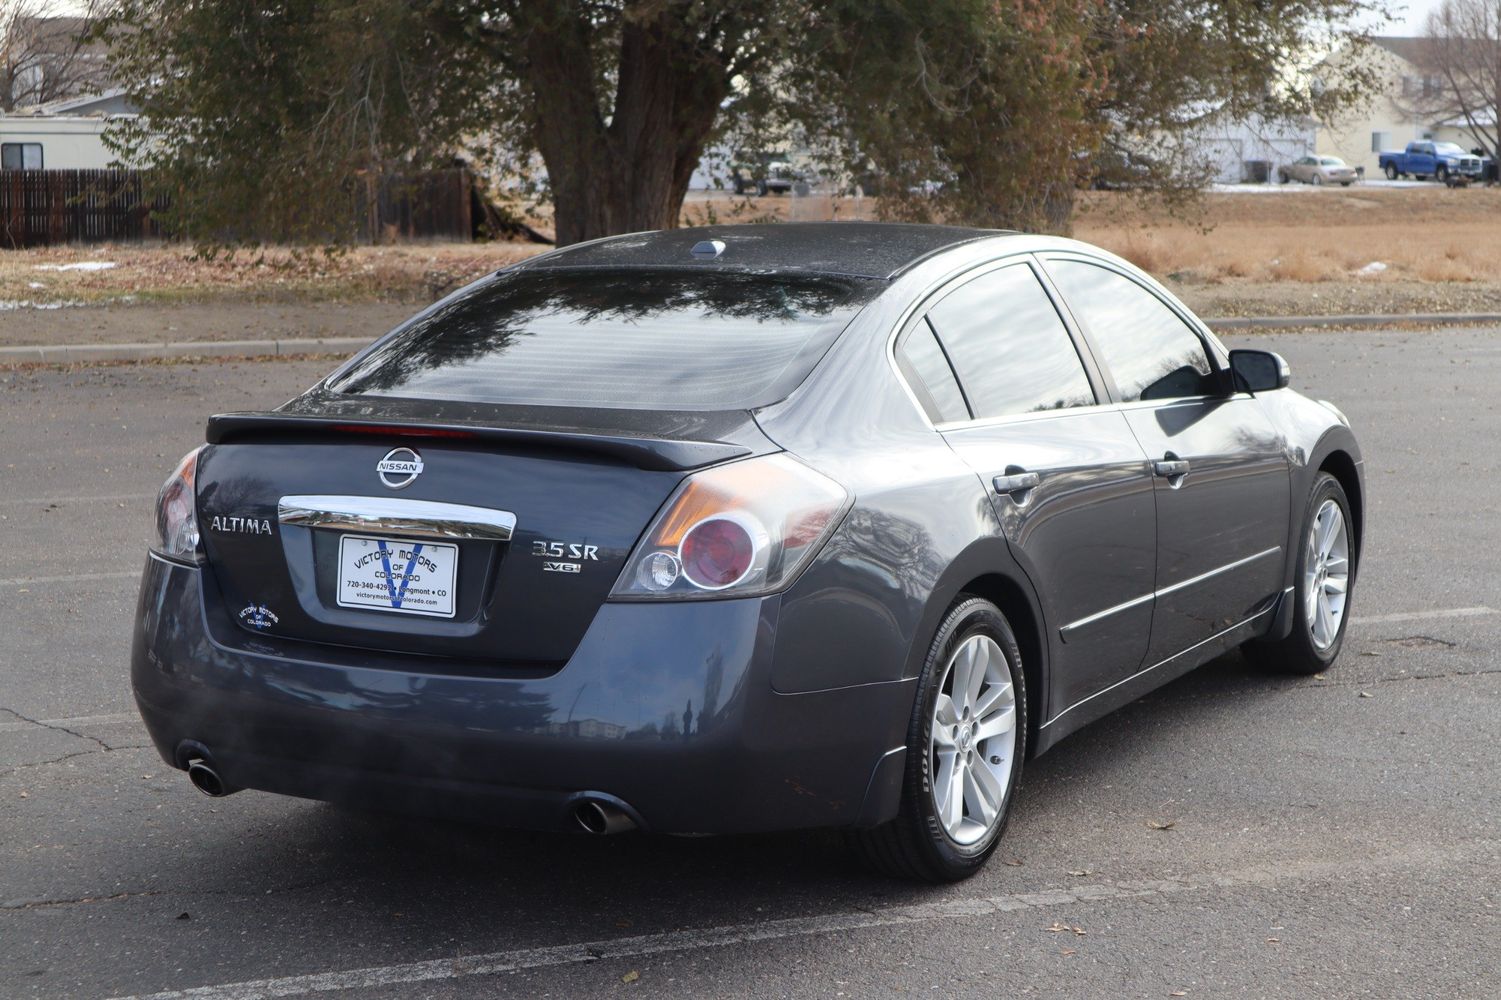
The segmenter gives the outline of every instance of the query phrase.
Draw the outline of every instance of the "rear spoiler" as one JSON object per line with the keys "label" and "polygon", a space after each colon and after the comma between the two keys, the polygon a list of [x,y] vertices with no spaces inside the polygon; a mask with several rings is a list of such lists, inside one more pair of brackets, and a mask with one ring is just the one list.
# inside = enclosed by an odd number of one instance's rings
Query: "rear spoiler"
{"label": "rear spoiler", "polygon": [[347,417],[302,415],[260,412],[214,414],[208,421],[205,438],[209,444],[223,444],[254,437],[322,435],[376,436],[394,439],[427,439],[462,440],[532,448],[570,451],[611,457],[650,471],[688,471],[751,455],[749,447],[721,442],[681,440],[461,424],[441,424],[351,420]]}

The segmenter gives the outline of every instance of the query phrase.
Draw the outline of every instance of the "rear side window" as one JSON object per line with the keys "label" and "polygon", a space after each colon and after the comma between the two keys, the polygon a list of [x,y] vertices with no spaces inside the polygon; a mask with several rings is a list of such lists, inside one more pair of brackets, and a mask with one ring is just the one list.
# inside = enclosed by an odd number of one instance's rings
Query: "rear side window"
{"label": "rear side window", "polygon": [[930,420],[935,423],[965,420],[971,416],[955,375],[927,321],[919,321],[903,337],[897,346],[897,360],[905,376],[916,392]]}
{"label": "rear side window", "polygon": [[1070,335],[1041,284],[1027,265],[1012,265],[975,278],[947,295],[929,313],[929,319],[957,373],[975,419],[1094,404],[1096,400]]}
{"label": "rear side window", "polygon": [[1057,260],[1048,262],[1047,268],[1075,316],[1084,324],[1102,354],[1101,360],[1112,372],[1123,401],[1166,399],[1207,395],[1212,391],[1209,360],[1199,335],[1159,298],[1139,284],[1114,271],[1081,261]]}
{"label": "rear side window", "polygon": [[399,329],[331,386],[342,393],[483,403],[630,409],[701,410],[749,409],[781,400],[805,378],[859,308],[882,290],[884,283],[852,278],[679,270],[559,270],[519,271],[501,276]]}

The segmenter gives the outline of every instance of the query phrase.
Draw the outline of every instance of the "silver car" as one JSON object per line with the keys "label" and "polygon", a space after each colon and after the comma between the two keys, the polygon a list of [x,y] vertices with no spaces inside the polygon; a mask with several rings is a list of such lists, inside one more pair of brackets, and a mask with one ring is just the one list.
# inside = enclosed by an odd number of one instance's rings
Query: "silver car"
{"label": "silver car", "polygon": [[1349,186],[1359,178],[1356,171],[1338,157],[1309,155],[1278,168],[1279,181],[1284,184],[1294,180],[1315,185],[1322,185],[1328,183],[1337,183],[1343,186]]}

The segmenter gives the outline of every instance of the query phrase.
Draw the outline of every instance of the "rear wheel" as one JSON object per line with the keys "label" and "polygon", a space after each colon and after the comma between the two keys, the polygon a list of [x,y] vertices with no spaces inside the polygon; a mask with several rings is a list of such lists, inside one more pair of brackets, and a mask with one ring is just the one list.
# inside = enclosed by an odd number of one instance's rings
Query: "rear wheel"
{"label": "rear wheel", "polygon": [[1398,179],[1399,173],[1396,167],[1392,164],[1387,164],[1385,168],[1385,174],[1388,179],[1394,181]]}
{"label": "rear wheel", "polygon": [[1311,183],[1316,186],[1321,186],[1325,183],[1322,175],[1318,173],[1314,173],[1312,176]]}
{"label": "rear wheel", "polygon": [[1353,580],[1353,537],[1348,502],[1344,490],[1332,475],[1320,473],[1308,503],[1294,589],[1295,619],[1291,634],[1283,640],[1250,643],[1244,648],[1248,657],[1261,666],[1286,673],[1305,674],[1319,673],[1332,666],[1341,649],[1348,617],[1350,590]]}
{"label": "rear wheel", "polygon": [[940,625],[920,676],[909,732],[902,800],[897,818],[874,829],[855,831],[849,836],[855,848],[869,864],[888,875],[937,883],[957,881],[975,874],[993,853],[1005,827],[1025,753],[1026,707],[1024,679],[1017,642],[1007,620],[993,604],[977,597],[962,597]]}

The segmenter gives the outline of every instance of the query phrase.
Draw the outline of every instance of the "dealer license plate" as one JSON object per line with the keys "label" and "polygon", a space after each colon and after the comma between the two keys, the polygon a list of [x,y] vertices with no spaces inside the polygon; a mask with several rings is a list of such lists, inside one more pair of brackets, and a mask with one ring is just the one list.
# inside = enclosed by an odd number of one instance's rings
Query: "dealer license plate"
{"label": "dealer license plate", "polygon": [[455,589],[458,546],[444,543],[346,535],[340,538],[337,603],[342,607],[365,608],[389,612],[451,618],[455,615]]}

